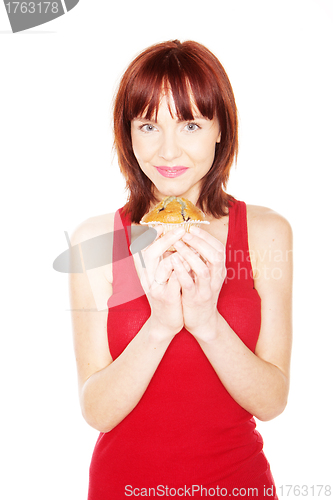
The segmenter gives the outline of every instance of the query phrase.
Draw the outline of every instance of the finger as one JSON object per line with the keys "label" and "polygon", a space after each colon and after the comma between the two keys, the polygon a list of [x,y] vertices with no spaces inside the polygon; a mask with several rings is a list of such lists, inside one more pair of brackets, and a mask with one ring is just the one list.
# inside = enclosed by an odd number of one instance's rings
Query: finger
{"label": "finger", "polygon": [[216,270],[212,265],[210,269],[191,248],[185,245],[181,240],[174,245],[177,249],[177,253],[181,254],[191,267],[196,276],[195,280],[195,284],[202,289],[201,291],[204,295],[206,291],[209,296],[211,287],[211,278]]}
{"label": "finger", "polygon": [[218,239],[213,236],[207,231],[196,226],[191,226],[190,228],[190,232],[188,233],[189,232],[185,233],[189,235],[195,236],[202,239],[212,246],[214,248],[219,251],[221,247],[221,244],[223,248],[223,245]]}
{"label": "finger", "polygon": [[154,282],[162,286],[161,283],[166,284],[170,278],[171,275],[174,268],[174,266],[170,256],[160,260],[160,261],[152,277]]}
{"label": "finger", "polygon": [[[184,266],[188,273],[189,272],[191,271],[191,268],[187,261],[178,253],[178,256],[182,262]],[[175,252],[167,252],[163,255],[166,256],[175,254]]]}
{"label": "finger", "polygon": [[[140,267],[139,277],[142,285],[145,291],[152,289],[167,283],[173,269],[173,265],[168,257],[164,259],[157,259],[156,266],[146,265],[146,267]],[[140,263],[136,260],[137,265]],[[136,258],[136,256],[133,257]]]}
{"label": "finger", "polygon": [[[182,256],[186,259],[200,281],[200,286],[206,286],[204,281],[208,276],[207,269],[209,270],[211,283],[210,284],[212,289],[216,290],[220,289],[225,278],[226,273],[225,258],[225,252],[220,252],[214,249],[210,248],[206,254],[209,258],[205,258],[188,244],[183,244],[182,240],[175,243],[175,247],[177,247],[178,254]],[[224,250],[223,244],[219,242],[221,246],[219,247]],[[195,257],[200,257],[199,260]]]}
{"label": "finger", "polygon": [[191,272],[191,268],[188,262],[179,254],[178,255],[178,256],[182,262],[187,272],[189,273]]}
{"label": "finger", "polygon": [[155,240],[151,246],[142,252],[146,255],[149,255],[149,258],[155,259],[161,256],[177,241],[184,235],[185,229],[182,227],[171,231],[169,231],[164,235]]}
{"label": "finger", "polygon": [[[146,267],[146,262],[144,259],[144,254],[148,251],[146,250],[150,249],[153,244],[160,238],[163,233],[163,229],[161,225],[157,226],[154,229],[156,233],[155,239],[148,245],[144,248],[142,249],[141,254],[140,265],[144,264],[143,267]],[[136,255],[136,253],[135,252],[133,255],[134,259]],[[133,250],[130,247],[131,251]],[[146,254],[149,255],[149,254],[150,253]],[[147,257],[146,260],[148,260]]]}
{"label": "finger", "polygon": [[175,271],[173,270],[168,281],[166,293],[170,293],[174,298],[176,298],[180,296],[180,293],[181,287]]}
{"label": "finger", "polygon": [[163,235],[163,227],[162,225],[158,225],[153,228],[157,231],[157,233],[156,237],[154,241],[155,241]]}
{"label": "finger", "polygon": [[223,244],[218,240],[210,235],[205,231],[201,231],[211,238],[204,239],[199,236],[195,236],[187,232],[182,238],[184,242],[198,252],[205,260],[218,267],[225,261],[225,248]]}
{"label": "finger", "polygon": [[193,271],[198,275],[202,274],[208,277],[209,271],[207,266],[200,257],[200,254],[193,249],[187,245],[182,241],[177,241],[174,246],[177,250],[177,253],[179,257],[184,259],[188,264]]}
{"label": "finger", "polygon": [[176,275],[181,287],[183,292],[186,290],[186,291],[190,292],[195,293],[195,284],[192,278],[187,271],[183,263],[180,259],[176,252],[175,254],[171,256],[171,257]]}

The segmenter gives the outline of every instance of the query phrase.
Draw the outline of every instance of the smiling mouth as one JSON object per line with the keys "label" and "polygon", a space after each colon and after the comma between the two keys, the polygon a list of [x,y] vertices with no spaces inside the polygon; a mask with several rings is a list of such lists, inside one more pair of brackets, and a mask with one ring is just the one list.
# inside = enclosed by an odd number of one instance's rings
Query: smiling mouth
{"label": "smiling mouth", "polygon": [[175,167],[171,167],[161,166],[162,167],[155,166],[155,167],[159,173],[165,177],[178,177],[178,176],[183,174],[187,169],[188,171],[188,167],[179,166]]}

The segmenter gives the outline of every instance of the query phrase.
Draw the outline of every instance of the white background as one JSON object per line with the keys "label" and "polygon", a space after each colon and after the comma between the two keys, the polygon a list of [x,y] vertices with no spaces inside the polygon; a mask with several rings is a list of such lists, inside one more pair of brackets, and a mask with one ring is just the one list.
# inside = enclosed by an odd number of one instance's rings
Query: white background
{"label": "white background", "polygon": [[170,39],[193,39],[204,44],[219,57],[231,79],[240,115],[240,152],[237,168],[233,170],[228,191],[240,200],[272,208],[286,217],[293,226],[295,251],[294,322],[292,381],[288,407],[282,415],[272,421],[258,424],[280,496],[282,485],[333,485],[331,452],[332,446],[332,292],[332,211],[331,207],[332,169],[332,54],[333,10],[331,1],[297,0],[212,0],[185,2],[171,0],[163,2],[81,0],[69,13],[45,25],[12,35],[4,4],[0,5],[1,78],[0,82],[1,198],[2,241],[1,250],[1,383],[1,448],[4,459],[0,495],[4,500],[32,498],[36,500],[85,500],[87,492],[89,462],[98,433],[80,417],[66,275],[52,270],[53,259],[67,247],[64,231],[71,231],[87,217],[114,211],[125,203],[126,198],[116,159],[112,159],[110,117],[112,95],[124,69],[135,55],[150,44]]}

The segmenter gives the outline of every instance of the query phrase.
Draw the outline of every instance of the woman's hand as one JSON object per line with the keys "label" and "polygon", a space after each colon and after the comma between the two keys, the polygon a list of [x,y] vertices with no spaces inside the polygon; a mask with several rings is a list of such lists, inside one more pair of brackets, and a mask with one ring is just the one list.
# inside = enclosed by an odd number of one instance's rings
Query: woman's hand
{"label": "woman's hand", "polygon": [[156,326],[159,337],[163,331],[163,338],[176,335],[183,328],[184,324],[181,299],[181,291],[180,284],[175,273],[171,255],[168,249],[182,238],[185,232],[183,228],[177,230],[171,231],[160,237],[163,228],[157,228],[157,236],[153,243],[142,251],[142,255],[145,267],[143,267],[135,255],[139,270],[139,274],[142,286],[145,292],[151,308],[151,315],[150,320],[153,327]]}
{"label": "woman's hand", "polygon": [[[206,231],[196,227],[191,227],[191,233],[186,233],[182,238],[190,247],[179,241],[174,244],[177,252],[170,257],[182,292],[181,298],[182,304],[185,328],[197,338],[203,340],[210,340],[210,332],[216,331],[215,324],[219,314],[217,310],[217,302],[222,285],[226,275],[225,260],[225,249],[223,244]],[[192,272],[188,272],[185,266],[185,261],[190,267]],[[199,257],[203,257],[204,261]]]}

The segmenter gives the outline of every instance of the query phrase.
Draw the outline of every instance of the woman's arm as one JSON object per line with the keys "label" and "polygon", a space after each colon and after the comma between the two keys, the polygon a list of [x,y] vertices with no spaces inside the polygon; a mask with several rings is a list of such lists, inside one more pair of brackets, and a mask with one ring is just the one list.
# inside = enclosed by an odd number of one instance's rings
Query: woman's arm
{"label": "woman's arm", "polygon": [[[292,244],[292,233],[288,222],[277,214],[261,207],[256,207],[255,214],[249,217],[249,236],[253,267],[255,267],[255,286],[261,298],[262,306],[262,320],[260,333],[255,352],[249,350],[214,307],[206,316],[206,320],[197,327],[193,323],[187,327],[187,318],[191,316],[184,311],[185,325],[196,338],[226,389],[237,402],[260,420],[270,420],[282,412],[286,406],[289,387],[289,373],[291,346],[291,308],[292,258],[291,250]],[[179,279],[189,286],[188,290],[183,287],[183,305],[187,294],[192,292],[192,305],[197,311],[200,303],[195,303],[195,289],[190,286],[183,269],[175,267]],[[188,243],[202,253],[203,243],[193,239]],[[186,260],[189,249],[181,246],[178,250]],[[188,257],[188,261],[193,269],[194,257]],[[210,297],[210,302],[214,304],[214,297]],[[204,243],[209,242],[206,234]],[[212,272],[218,274],[216,267]]]}
{"label": "woman's arm", "polygon": [[[112,293],[112,286],[106,279],[100,269],[90,270],[90,282],[86,273],[70,274],[69,283],[74,339],[74,346],[77,364],[80,401],[83,416],[91,426],[102,432],[108,432],[122,420],[138,403],[147,387],[172,338],[183,327],[183,317],[174,317],[177,310],[176,303],[178,299],[178,312],[181,311],[179,284],[175,277],[171,275],[167,286],[155,284],[149,296],[152,306],[152,315],[118,358],[113,361],[109,351],[107,332],[107,300]],[[144,251],[148,271],[163,281],[172,273],[169,259],[163,259],[156,271],[154,263],[159,262],[159,258],[181,235],[176,236],[170,233]],[[75,230],[71,237],[71,244],[75,245],[112,229],[98,228],[98,224],[90,224],[89,219]],[[92,281],[93,286],[105,291],[105,310],[97,310],[91,286]],[[157,318],[161,316],[168,319],[162,323]],[[166,293],[165,287],[170,287],[171,293]],[[154,314],[159,307],[161,312]]]}

